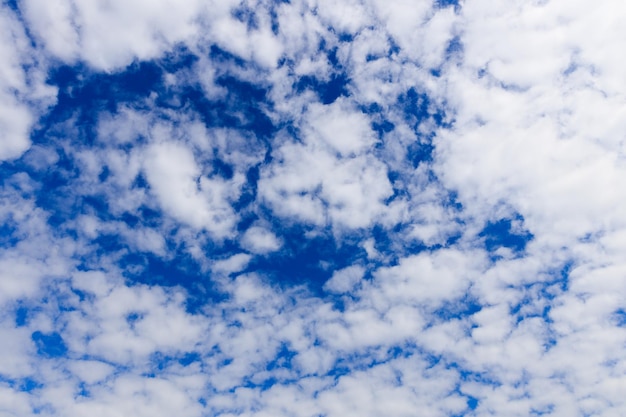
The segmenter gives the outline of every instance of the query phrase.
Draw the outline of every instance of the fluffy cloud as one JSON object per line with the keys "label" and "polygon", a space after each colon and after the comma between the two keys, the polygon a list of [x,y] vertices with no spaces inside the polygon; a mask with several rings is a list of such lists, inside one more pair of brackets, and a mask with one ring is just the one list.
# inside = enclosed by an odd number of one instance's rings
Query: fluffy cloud
{"label": "fluffy cloud", "polygon": [[12,159],[18,157],[30,147],[30,131],[37,119],[47,107],[55,102],[56,96],[56,88],[45,83],[45,71],[42,71],[42,59],[35,54],[23,27],[17,19],[15,13],[3,4],[0,10],[0,71],[0,136],[2,140],[0,144],[0,160]]}
{"label": "fluffy cloud", "polygon": [[200,175],[200,171],[194,159],[192,152],[183,145],[165,142],[151,146],[146,153],[145,169],[147,178],[155,194],[165,211],[171,213],[175,218],[196,228],[205,228],[219,237],[223,237],[229,234],[234,224],[235,216],[228,202],[228,198],[238,192],[236,180],[229,183],[220,179],[207,178]]}
{"label": "fluffy cloud", "polygon": [[622,211],[624,166],[624,87],[621,62],[624,7],[555,0],[544,2],[353,1],[337,6],[325,1],[264,2],[130,1],[89,2],[61,0],[40,4],[25,0],[2,5],[0,16],[0,336],[0,406],[7,415],[170,415],[271,416],[428,415],[613,415],[626,409],[623,397],[626,332],[625,273],[626,219]]}

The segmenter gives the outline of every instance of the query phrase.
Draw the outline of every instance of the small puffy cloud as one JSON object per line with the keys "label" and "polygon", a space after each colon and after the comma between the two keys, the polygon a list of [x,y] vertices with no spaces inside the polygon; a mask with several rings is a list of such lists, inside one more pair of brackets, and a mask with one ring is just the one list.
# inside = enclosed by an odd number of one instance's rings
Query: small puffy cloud
{"label": "small puffy cloud", "polygon": [[71,372],[87,384],[93,384],[105,379],[115,371],[114,367],[104,362],[88,360],[80,360],[69,363],[69,368]]}
{"label": "small puffy cloud", "polygon": [[370,121],[364,114],[354,110],[344,108],[344,100],[339,100],[330,105],[312,104],[305,115],[306,124],[304,136],[306,142],[315,147],[319,144],[324,144],[344,157],[362,153],[374,144],[375,138],[370,126]]}
{"label": "small puffy cloud", "polygon": [[153,145],[147,149],[146,158],[144,163],[146,175],[152,189],[164,210],[177,219],[195,228],[207,230],[218,237],[224,237],[230,234],[235,223],[236,216],[229,203],[229,198],[237,188],[236,184],[220,179],[203,177],[190,149],[181,144],[172,141]]}
{"label": "small puffy cloud", "polygon": [[354,265],[334,272],[331,278],[324,285],[324,289],[332,293],[345,293],[350,291],[360,282],[364,275],[365,270],[362,266]]}
{"label": "small puffy cloud", "polygon": [[280,240],[271,231],[259,226],[254,226],[246,230],[246,231],[241,239],[242,246],[250,252],[258,254],[264,254],[278,250],[281,246]]}
{"label": "small puffy cloud", "polygon": [[250,254],[236,254],[228,258],[218,261],[213,264],[211,268],[214,272],[228,275],[229,274],[241,271],[246,268],[247,265],[252,257]]}

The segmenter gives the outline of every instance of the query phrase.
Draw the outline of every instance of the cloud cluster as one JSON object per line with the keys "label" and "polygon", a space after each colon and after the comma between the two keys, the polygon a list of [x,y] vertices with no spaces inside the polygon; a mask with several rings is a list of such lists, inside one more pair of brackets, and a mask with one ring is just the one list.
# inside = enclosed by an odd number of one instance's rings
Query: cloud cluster
{"label": "cloud cluster", "polygon": [[56,102],[56,90],[54,86],[46,84],[45,59],[40,56],[40,52],[32,47],[24,27],[20,23],[15,12],[3,4],[0,10],[0,72],[0,136],[2,140],[0,144],[0,161],[13,159],[20,156],[30,145],[30,132],[37,120],[47,108]]}
{"label": "cloud cluster", "polygon": [[0,414],[9,416],[160,415],[217,416],[491,416],[495,415],[610,416],[624,413],[626,320],[625,283],[626,217],[623,212],[625,89],[620,63],[624,7],[557,0],[544,2],[428,1],[291,1],[170,2],[57,0],[44,3],[22,0],[0,6],[0,341]]}

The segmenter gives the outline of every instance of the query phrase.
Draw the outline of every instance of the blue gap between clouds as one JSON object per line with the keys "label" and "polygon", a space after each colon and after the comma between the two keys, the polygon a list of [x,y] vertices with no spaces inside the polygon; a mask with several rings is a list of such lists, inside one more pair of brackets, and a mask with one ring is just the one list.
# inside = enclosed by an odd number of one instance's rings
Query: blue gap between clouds
{"label": "blue gap between clouds", "polygon": [[456,12],[460,6],[460,5],[458,0],[435,0],[434,5],[438,8],[454,7]]}
{"label": "blue gap between clouds", "polygon": [[150,371],[144,374],[146,376],[153,377],[170,367],[178,365],[188,366],[196,362],[201,362],[201,356],[196,352],[184,352],[174,356],[160,352],[152,353],[149,358]]}
{"label": "blue gap between clouds", "polygon": [[18,227],[16,223],[12,218],[8,218],[4,223],[0,224],[0,248],[9,248],[15,246],[20,240],[17,235]]}
{"label": "blue gap between clouds", "polygon": [[[500,387],[503,384],[492,378],[486,373],[473,371],[466,369],[460,364],[455,362],[451,362],[446,366],[450,369],[456,370],[459,374],[461,382],[476,382],[486,387],[489,386],[496,388]],[[480,399],[469,394],[465,393],[460,390],[460,386],[457,386],[457,392],[466,398],[467,407],[471,411],[476,410],[480,404]]]}
{"label": "blue gap between clouds", "polygon": [[[485,249],[491,253],[502,247],[510,249],[515,254],[520,254],[525,250],[526,246],[534,237],[529,231],[525,230],[517,231],[513,230],[513,221],[523,223],[523,217],[517,213],[513,218],[505,218],[492,222],[488,222],[478,236],[484,239]],[[491,256],[495,259],[494,255]]]}
{"label": "blue gap between clouds", "polygon": [[[459,36],[455,36],[449,41],[445,51],[445,61],[456,60],[461,59],[463,54],[464,48],[463,44]],[[442,66],[430,69],[430,73],[435,77],[441,77],[442,73]],[[455,9],[459,9],[456,6]]]}
{"label": "blue gap between clouds", "polygon": [[28,317],[29,309],[24,306],[20,306],[16,309],[15,314],[15,326],[17,327],[21,327],[25,326],[28,322]]}
{"label": "blue gap between clouds", "polygon": [[446,302],[438,308],[431,314],[439,321],[461,320],[465,319],[482,310],[482,306],[478,301],[478,299],[468,294],[460,299]]}
{"label": "blue gap between clouds", "polygon": [[26,392],[28,393],[44,386],[34,379],[29,377],[21,378],[14,378],[4,377],[0,372],[0,383],[8,385],[12,389],[22,392]]}
{"label": "blue gap between clouds", "polygon": [[294,90],[299,93],[309,90],[313,91],[319,98],[323,104],[330,104],[336,101],[340,97],[349,95],[348,87],[350,82],[348,74],[346,73],[337,56],[337,47],[327,49],[326,41],[322,40],[319,45],[318,54],[325,54],[333,69],[328,80],[322,80],[312,75],[301,76],[293,85]]}
{"label": "blue gap between clouds", "polygon": [[334,239],[330,230],[317,231],[321,233],[314,237],[307,237],[306,233],[314,230],[301,225],[279,226],[279,219],[273,219],[276,223],[275,228],[284,243],[282,248],[277,252],[253,258],[244,272],[254,271],[269,275],[279,284],[288,287],[305,283],[317,295],[323,295],[322,287],[331,276],[334,271],[351,265],[356,261],[365,257],[365,253],[358,240],[353,241],[345,239],[339,243]]}
{"label": "blue gap between clouds", "polygon": [[5,0],[4,3],[12,10],[17,13],[21,12],[20,11],[17,2],[17,0]]}
{"label": "blue gap between clouds", "polygon": [[168,287],[181,287],[187,292],[186,305],[186,310],[191,313],[197,313],[206,303],[214,303],[224,299],[224,295],[217,291],[207,273],[202,272],[200,267],[183,248],[174,248],[169,251],[174,256],[164,259],[149,253],[131,252],[121,258],[119,264],[123,271],[128,284],[137,284],[156,285]]}
{"label": "blue gap between clouds", "polygon": [[333,74],[328,81],[324,81],[312,76],[303,76],[295,83],[294,88],[299,94],[307,90],[312,90],[317,94],[323,104],[330,104],[337,100],[340,96],[347,96],[348,92],[347,88],[349,80],[346,74],[341,73],[337,74]]}
{"label": "blue gap between clouds", "polygon": [[408,90],[397,98],[397,104],[402,110],[406,122],[416,133],[422,122],[429,119],[433,120],[436,126],[445,127],[443,123],[445,117],[445,113],[443,109],[436,108],[426,93],[417,91],[413,86]]}
{"label": "blue gap between clouds", "polygon": [[67,348],[63,339],[60,334],[56,332],[46,333],[40,331],[36,331],[30,336],[37,347],[37,353],[41,356],[49,358],[63,357],[67,352]]}
{"label": "blue gap between clouds", "polygon": [[[554,279],[547,280],[523,285],[524,290],[531,294],[525,296],[520,303],[511,306],[510,314],[516,318],[516,325],[528,317],[539,317],[546,323],[547,327],[546,338],[543,346],[546,351],[557,345],[557,336],[551,325],[553,321],[550,315],[554,299],[567,290],[569,283],[569,275],[573,266],[573,261],[567,261],[558,269],[545,272]],[[545,302],[545,304],[539,313],[531,314],[522,314],[522,308],[532,302]],[[531,296],[535,296],[534,300]]]}
{"label": "blue gap between clouds", "polygon": [[100,111],[115,112],[119,105],[147,98],[151,93],[164,89],[162,80],[163,70],[157,62],[143,62],[130,65],[124,72],[110,74],[98,73],[92,73],[86,66],[78,65],[73,67],[67,66],[61,66],[50,73],[48,83],[59,87],[57,103],[53,109],[43,120],[43,125],[46,130],[53,125],[67,120],[71,117],[78,116],[73,126],[78,128],[81,134],[73,139],[80,143],[90,145],[95,139],[95,129]]}
{"label": "blue gap between clouds", "polygon": [[[282,369],[292,370],[292,359],[298,354],[295,352],[290,350],[286,343],[282,343],[276,353],[276,356],[266,364],[265,369],[270,372]],[[287,384],[297,382],[297,378],[296,380],[281,378],[272,375],[259,382],[254,382],[247,377],[242,385],[243,387],[250,388],[259,388],[264,391],[277,384]]]}
{"label": "blue gap between clouds", "polygon": [[228,96],[225,100],[213,101],[209,100],[200,89],[191,86],[184,88],[178,97],[182,103],[180,107],[187,105],[198,113],[207,127],[222,127],[240,129],[252,132],[258,138],[265,141],[275,132],[275,128],[271,121],[259,106],[260,102],[270,106],[266,96],[267,91],[263,88],[227,75],[217,78],[216,83],[228,90]]}
{"label": "blue gap between clouds", "polygon": [[619,308],[612,315],[613,319],[617,326],[622,327],[626,327],[626,308]]}

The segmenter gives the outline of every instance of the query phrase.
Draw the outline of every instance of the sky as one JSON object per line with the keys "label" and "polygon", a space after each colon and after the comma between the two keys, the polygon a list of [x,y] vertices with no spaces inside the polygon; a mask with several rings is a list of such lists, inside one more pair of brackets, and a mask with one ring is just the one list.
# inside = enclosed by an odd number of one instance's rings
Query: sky
{"label": "sky", "polygon": [[301,417],[470,417],[505,416],[604,417],[626,415],[626,86],[623,55],[626,7],[618,1],[562,0],[72,0],[3,0],[0,6],[0,416]]}

